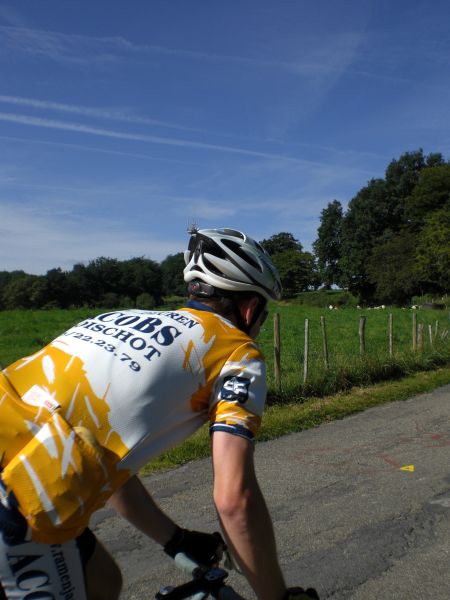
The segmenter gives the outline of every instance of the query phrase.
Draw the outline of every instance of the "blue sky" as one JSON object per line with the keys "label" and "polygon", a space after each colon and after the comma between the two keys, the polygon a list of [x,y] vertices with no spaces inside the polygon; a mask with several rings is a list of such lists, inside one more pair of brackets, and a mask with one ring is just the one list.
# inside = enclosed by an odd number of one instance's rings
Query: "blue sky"
{"label": "blue sky", "polygon": [[55,266],[65,269],[100,256],[123,259],[142,255],[158,261],[185,248],[187,226],[194,221],[202,227],[230,226],[244,230],[258,240],[288,230],[309,250],[316,236],[321,210],[335,198],[345,205],[371,177],[382,177],[389,161],[417,148],[450,156],[450,5],[447,0],[227,0],[80,0],[74,3],[57,0],[13,0],[0,6],[0,270],[22,269],[30,273],[44,273]]}

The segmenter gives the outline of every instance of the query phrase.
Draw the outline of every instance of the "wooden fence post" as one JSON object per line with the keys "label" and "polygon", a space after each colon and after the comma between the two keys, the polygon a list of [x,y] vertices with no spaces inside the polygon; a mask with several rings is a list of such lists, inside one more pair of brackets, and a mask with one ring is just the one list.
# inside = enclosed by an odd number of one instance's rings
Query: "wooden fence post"
{"label": "wooden fence post", "polygon": [[303,379],[303,383],[306,383],[308,376],[308,370],[309,364],[308,366],[309,352],[309,319],[305,319],[304,336],[304,360]]}
{"label": "wooden fence post", "polygon": [[416,351],[417,349],[418,336],[417,317],[415,310],[413,310],[412,329],[412,347],[413,351]]}
{"label": "wooden fence post", "polygon": [[280,316],[277,312],[274,316],[274,369],[275,383],[278,390],[282,389],[281,388],[281,350],[280,327]]}
{"label": "wooden fence post", "polygon": [[393,355],[393,316],[391,312],[389,315],[389,355],[392,359]]}
{"label": "wooden fence post", "polygon": [[416,345],[416,349],[417,351],[417,347],[421,352],[423,349],[423,324],[418,324],[417,329]]}
{"label": "wooden fence post", "polygon": [[329,361],[328,348],[327,337],[326,326],[325,317],[321,315],[320,319],[323,345],[323,353],[325,370],[329,368]]}
{"label": "wooden fence post", "polygon": [[366,318],[365,316],[361,316],[359,320],[359,338],[360,350],[360,354],[362,357],[365,353],[365,332]]}
{"label": "wooden fence post", "polygon": [[432,326],[430,323],[428,326],[429,335],[430,347],[433,347],[433,337]]}

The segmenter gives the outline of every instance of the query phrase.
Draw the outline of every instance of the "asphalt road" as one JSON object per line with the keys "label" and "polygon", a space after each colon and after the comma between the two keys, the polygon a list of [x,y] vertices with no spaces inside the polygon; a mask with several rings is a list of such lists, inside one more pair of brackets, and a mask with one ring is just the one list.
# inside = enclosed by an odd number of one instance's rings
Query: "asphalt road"
{"label": "asphalt road", "polygon": [[[289,585],[311,585],[317,588],[323,599],[344,600],[450,600],[450,389],[449,385],[432,393],[371,409],[357,415],[310,430],[256,445],[256,461],[259,479],[273,517],[282,565]],[[123,569],[125,582],[123,600],[144,600],[152,598],[161,585],[178,583],[184,580],[162,550],[106,508],[95,516],[95,532],[110,549]],[[218,528],[211,500],[211,472],[209,460],[201,460],[172,471],[147,477],[144,481],[162,507],[181,524],[187,527],[208,530]],[[249,598],[254,598],[240,575],[232,574],[230,581],[237,590]]]}

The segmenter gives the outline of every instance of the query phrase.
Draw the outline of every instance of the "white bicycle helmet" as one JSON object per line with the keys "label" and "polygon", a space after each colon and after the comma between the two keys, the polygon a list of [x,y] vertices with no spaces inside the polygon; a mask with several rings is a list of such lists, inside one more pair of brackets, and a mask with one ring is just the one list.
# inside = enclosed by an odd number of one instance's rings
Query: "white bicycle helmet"
{"label": "white bicycle helmet", "polygon": [[268,254],[261,245],[240,231],[224,228],[222,229],[201,229],[192,231],[188,249],[184,254],[186,266],[184,270],[184,279],[186,283],[199,280],[221,290],[232,292],[255,291],[268,300],[281,298],[281,285],[279,275]]}

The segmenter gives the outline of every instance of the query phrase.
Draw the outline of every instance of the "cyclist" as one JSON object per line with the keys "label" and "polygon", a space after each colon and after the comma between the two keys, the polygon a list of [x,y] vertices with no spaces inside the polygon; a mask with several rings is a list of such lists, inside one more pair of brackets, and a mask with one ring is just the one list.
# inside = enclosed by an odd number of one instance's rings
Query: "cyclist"
{"label": "cyclist", "polygon": [[111,556],[88,527],[90,515],[108,501],[116,511],[158,543],[173,557],[183,551],[202,565],[216,564],[223,550],[221,535],[184,530],[157,506],[136,474],[147,461],[193,433],[204,421],[210,420],[214,479],[213,496],[223,533],[234,557],[260,600],[280,600],[284,598],[318,598],[314,590],[287,589],[277,558],[273,525],[254,472],[252,441],[260,423],[266,394],[264,362],[255,341],[267,313],[267,301],[280,297],[281,288],[278,274],[264,248],[241,232],[230,229],[192,230],[184,272],[189,298],[187,306],[175,311],[114,310],[80,322],[33,355],[19,360],[0,372],[0,580],[5,598],[40,599],[113,600],[119,596],[122,574]]}

